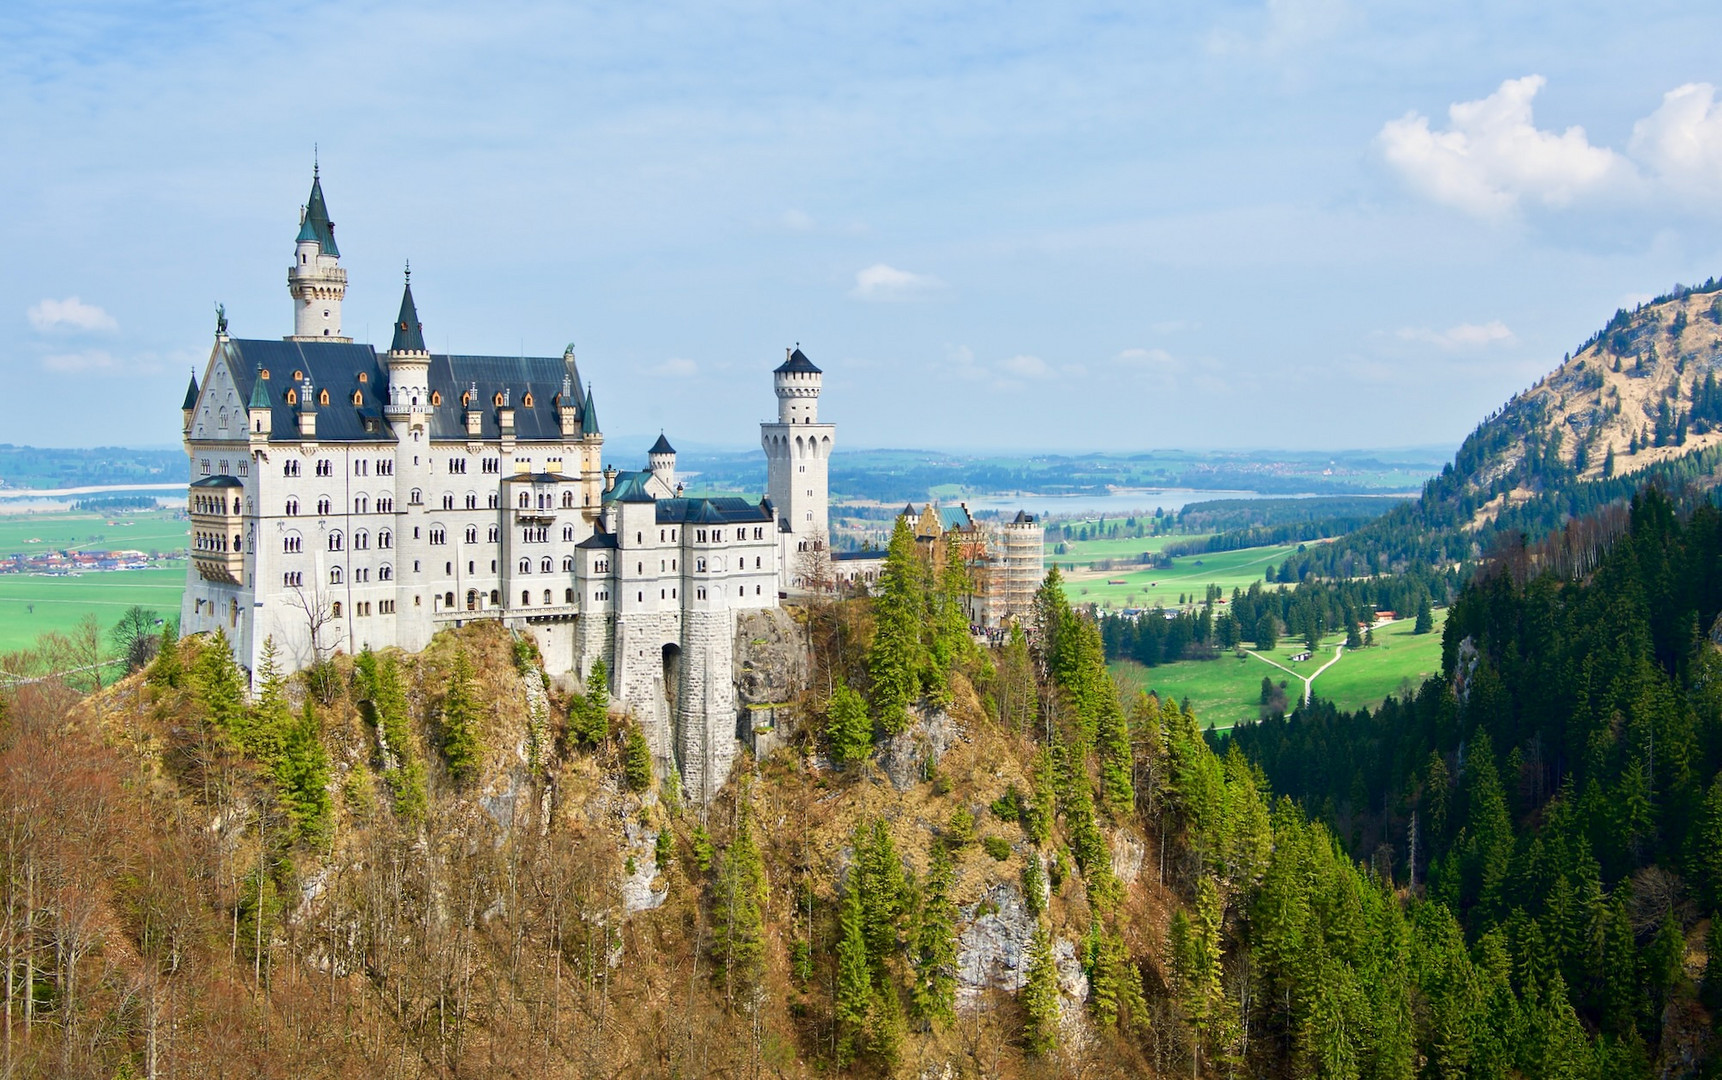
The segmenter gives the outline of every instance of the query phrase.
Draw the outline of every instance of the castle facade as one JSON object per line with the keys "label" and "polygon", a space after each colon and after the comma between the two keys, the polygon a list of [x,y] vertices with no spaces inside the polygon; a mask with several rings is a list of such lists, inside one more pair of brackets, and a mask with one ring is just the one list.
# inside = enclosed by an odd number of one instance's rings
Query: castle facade
{"label": "castle facade", "polygon": [[337,650],[422,649],[438,630],[482,617],[535,637],[549,674],[584,678],[603,660],[613,697],[640,719],[661,771],[677,769],[693,799],[708,800],[724,782],[735,752],[738,717],[734,664],[738,619],[775,608],[794,586],[789,569],[797,554],[825,542],[833,426],[817,419],[822,372],[797,347],[773,373],[779,416],[760,431],[768,462],[767,494],[759,499],[682,497],[674,449],[661,437],[637,473],[606,469],[592,387],[583,383],[572,346],[558,358],[440,355],[428,351],[408,278],[386,352],[343,333],[342,306],[347,284],[319,176],[314,178],[288,272],[294,332],[281,340],[232,337],[223,314],[201,381],[194,374],[183,404],[184,443],[190,467],[191,559],[181,618],[182,633],[224,631],[240,664],[255,674],[269,639],[288,668],[305,668]]}

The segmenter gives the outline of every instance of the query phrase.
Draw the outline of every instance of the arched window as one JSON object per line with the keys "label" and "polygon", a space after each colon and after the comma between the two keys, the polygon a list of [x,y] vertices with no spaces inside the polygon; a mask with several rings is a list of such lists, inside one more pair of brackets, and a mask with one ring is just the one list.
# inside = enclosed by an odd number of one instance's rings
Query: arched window
{"label": "arched window", "polygon": [[428,542],[432,545],[441,545],[446,544],[446,530],[442,525],[432,526],[429,531],[428,538]]}
{"label": "arched window", "polygon": [[393,509],[393,501],[391,496],[379,496],[376,502],[376,509],[378,513],[391,513]]}
{"label": "arched window", "polygon": [[562,563],[562,572],[572,572],[574,568],[574,561],[572,556],[564,556]]}
{"label": "arched window", "polygon": [[285,514],[289,516],[297,516],[299,513],[299,503],[296,497],[289,496],[284,505]]}
{"label": "arched window", "polygon": [[330,404],[330,396],[327,389],[325,388],[319,391],[318,400],[319,405],[326,406]]}
{"label": "arched window", "polygon": [[544,589],[542,603],[547,606],[553,603],[551,590]]}
{"label": "arched window", "polygon": [[562,539],[566,542],[571,542],[574,538],[574,527],[570,524],[564,526],[562,532]]}
{"label": "arched window", "polygon": [[496,493],[490,493],[487,499],[487,507],[491,509],[496,509],[500,508],[500,496]]}
{"label": "arched window", "polygon": [[352,395],[352,404],[355,406],[361,406],[363,403],[362,393],[355,389]]}
{"label": "arched window", "polygon": [[499,526],[492,525],[487,528],[487,542],[491,543],[495,543],[499,542]]}
{"label": "arched window", "polygon": [[529,408],[533,407],[534,399],[530,391],[528,391],[523,394],[522,401],[522,407]]}
{"label": "arched window", "polygon": [[315,475],[321,477],[327,477],[332,475],[332,466],[330,461],[326,459],[319,459],[315,464]]}
{"label": "arched window", "polygon": [[522,574],[531,574],[531,562],[530,558],[520,558],[518,565],[518,572]]}
{"label": "arched window", "polygon": [[478,525],[468,525],[466,528],[466,542],[470,544],[474,544],[478,543]]}
{"label": "arched window", "polygon": [[339,551],[343,550],[343,535],[338,531],[333,531],[329,533],[327,543],[329,551]]}
{"label": "arched window", "polygon": [[453,493],[444,493],[442,500],[442,505],[444,510],[453,510],[455,505]]}
{"label": "arched window", "polygon": [[440,407],[442,403],[442,399],[439,391],[433,390],[431,395],[430,402],[433,407]]}
{"label": "arched window", "polygon": [[317,512],[319,516],[325,516],[329,515],[331,507],[330,500],[326,497],[319,497],[317,505]]}
{"label": "arched window", "polygon": [[299,533],[287,533],[283,539],[283,551],[286,553],[299,553],[302,549],[302,539]]}
{"label": "arched window", "polygon": [[529,590],[523,590],[521,594],[521,602],[522,606],[530,606],[530,594]]}
{"label": "arched window", "polygon": [[342,568],[338,566],[333,566],[330,570],[329,574],[330,584],[335,585],[342,584],[343,580]]}
{"label": "arched window", "polygon": [[285,403],[289,406],[296,406],[298,403],[298,396],[295,389],[289,388],[286,393],[285,398]]}
{"label": "arched window", "polygon": [[336,618],[340,618],[342,614],[342,605],[340,601],[334,601],[331,605],[331,615]]}
{"label": "arched window", "polygon": [[377,547],[380,549],[388,549],[392,547],[392,532],[388,530],[380,530],[377,536]]}
{"label": "arched window", "polygon": [[353,541],[353,550],[366,550],[370,547],[369,540],[369,534],[363,530],[359,530],[354,532]]}
{"label": "arched window", "polygon": [[490,594],[490,603],[494,605],[500,604],[500,595],[499,590],[492,590]]}
{"label": "arched window", "polygon": [[574,494],[570,489],[562,493],[561,507],[565,509],[570,509],[574,507]]}
{"label": "arched window", "polygon": [[553,563],[551,558],[545,556],[540,563],[540,572],[545,573],[549,573],[553,572]]}
{"label": "arched window", "polygon": [[479,599],[479,593],[475,590],[469,589],[466,595],[466,610],[470,611],[474,611],[478,609]]}
{"label": "arched window", "polygon": [[412,506],[422,505],[422,493],[420,489],[415,488],[411,490],[409,500]]}
{"label": "arched window", "polygon": [[393,574],[391,565],[385,563],[378,568],[378,581],[388,581],[392,580]]}
{"label": "arched window", "polygon": [[354,512],[361,514],[368,512],[369,501],[366,496],[360,495],[355,498],[354,503]]}
{"label": "arched window", "polygon": [[520,492],[517,500],[519,509],[529,509],[531,505],[530,498],[530,493],[523,491]]}
{"label": "arched window", "polygon": [[445,607],[449,608],[453,608],[455,604],[455,595],[451,590],[445,594],[444,601]]}
{"label": "arched window", "polygon": [[465,497],[465,505],[466,509],[471,510],[477,509],[477,495],[474,493],[468,493]]}

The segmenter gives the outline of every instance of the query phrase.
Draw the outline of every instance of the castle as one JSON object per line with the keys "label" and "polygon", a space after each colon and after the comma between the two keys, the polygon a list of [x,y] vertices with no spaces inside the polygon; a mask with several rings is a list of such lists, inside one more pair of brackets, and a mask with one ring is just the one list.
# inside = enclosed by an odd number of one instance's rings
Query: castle
{"label": "castle", "polygon": [[[584,678],[602,660],[614,698],[638,717],[661,771],[678,770],[691,797],[704,802],[722,785],[736,750],[739,718],[735,663],[738,620],[772,611],[799,586],[795,563],[824,547],[828,520],[828,464],[836,428],[817,417],[823,374],[797,347],[773,373],[778,419],[760,426],[769,479],[762,499],[683,497],[671,444],[660,436],[641,471],[621,472],[602,466],[603,437],[590,384],[582,381],[572,345],[559,358],[446,355],[428,351],[408,276],[386,353],[344,335],[341,310],[347,284],[319,176],[315,172],[288,272],[294,332],[281,340],[232,337],[223,312],[201,383],[194,374],[183,403],[183,438],[190,465],[191,559],[181,617],[182,633],[224,631],[241,666],[257,673],[268,639],[289,668],[307,667],[338,649],[422,649],[439,629],[490,618],[536,639],[547,673]],[[849,565],[854,581],[872,580],[880,557],[871,554]]]}

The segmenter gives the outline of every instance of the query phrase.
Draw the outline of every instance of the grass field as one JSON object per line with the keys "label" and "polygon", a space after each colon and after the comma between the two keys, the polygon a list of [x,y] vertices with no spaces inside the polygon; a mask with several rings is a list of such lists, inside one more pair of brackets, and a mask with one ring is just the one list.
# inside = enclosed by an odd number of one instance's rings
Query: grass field
{"label": "grass field", "polygon": [[[178,617],[186,572],[184,560],[159,562],[148,569],[89,573],[63,577],[11,574],[0,576],[0,654],[28,647],[44,632],[67,632],[87,614],[95,614],[105,628],[111,627],[125,609],[136,604],[166,617]],[[22,553],[28,555],[71,549],[139,550],[148,553],[185,549],[188,523],[170,511],[119,514],[63,513],[0,515],[0,556]]]}
{"label": "grass field", "polygon": [[104,515],[81,513],[57,513],[0,515],[0,556],[15,554],[37,554],[66,549],[91,549],[165,551],[184,549],[187,543],[188,522],[166,511]]}
{"label": "grass field", "polygon": [[[1186,661],[1150,668],[1125,660],[1110,665],[1122,688],[1130,695],[1140,688],[1181,700],[1188,698],[1202,725],[1228,731],[1237,721],[1257,718],[1262,677],[1286,682],[1288,702],[1294,703],[1302,697],[1303,682],[1253,656],[1224,655],[1213,661]],[[1439,670],[1441,659],[1441,633],[1446,611],[1439,610],[1433,633],[1415,636],[1411,620],[1403,620],[1377,629],[1374,648],[1348,651],[1313,682],[1313,693],[1347,710],[1373,707],[1408,683],[1414,687]],[[1300,664],[1290,662],[1290,656],[1302,649],[1301,643],[1286,643],[1266,655],[1301,675],[1309,676],[1333,658],[1334,647],[1343,643],[1343,634],[1325,638],[1315,658]]]}
{"label": "grass field", "polygon": [[1145,550],[1144,543],[1162,543],[1183,537],[1161,537],[1150,540],[1089,542],[1080,555],[1048,557],[1048,565],[1058,563],[1065,578],[1067,595],[1073,603],[1098,603],[1103,609],[1161,605],[1175,607],[1180,596],[1201,595],[1209,584],[1219,585],[1229,597],[1233,587],[1247,589],[1251,583],[1261,581],[1268,565],[1277,564],[1296,549],[1296,545],[1279,545],[1176,558],[1170,568],[1140,568],[1096,570],[1089,565],[1094,559],[1130,557],[1123,554],[1091,554],[1089,548],[1132,546],[1131,554]]}

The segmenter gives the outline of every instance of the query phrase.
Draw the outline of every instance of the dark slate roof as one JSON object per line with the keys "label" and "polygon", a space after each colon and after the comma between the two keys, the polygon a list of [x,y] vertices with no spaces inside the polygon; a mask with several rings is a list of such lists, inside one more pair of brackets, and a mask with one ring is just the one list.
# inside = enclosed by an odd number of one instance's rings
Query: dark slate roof
{"label": "dark slate roof", "polygon": [[1033,515],[1028,514],[1025,510],[1019,510],[1013,521],[1014,524],[1032,524],[1036,522],[1037,518]]}
{"label": "dark slate roof", "polygon": [[716,497],[712,498],[677,498],[658,500],[656,508],[656,521],[660,524],[731,524],[765,522],[771,520],[772,512],[769,504],[763,501],[757,504],[740,497]]}
{"label": "dark slate roof", "polygon": [[615,534],[605,532],[600,529],[595,529],[594,534],[578,544],[578,548],[587,549],[618,548],[618,542]]}
{"label": "dark slate roof", "polygon": [[404,288],[400,309],[395,323],[391,348],[391,352],[423,352],[427,351],[422,331],[422,324],[417,315],[416,308],[411,291],[409,278]]}
{"label": "dark slate roof", "polygon": [[648,452],[649,455],[669,454],[672,455],[676,453],[672,446],[668,443],[666,438],[661,432],[660,435]]}
{"label": "dark slate roof", "polygon": [[[430,432],[432,440],[466,441],[465,409],[460,398],[476,384],[477,404],[481,412],[481,439],[496,439],[501,435],[495,395],[503,392],[514,413],[515,437],[522,441],[559,441],[562,437],[557,401],[566,376],[577,386],[580,378],[571,357],[496,357],[431,354],[428,387],[441,395],[441,405],[432,409]],[[528,392],[532,395],[532,405],[525,404]]]}
{"label": "dark slate roof", "polygon": [[867,551],[853,551],[831,552],[830,557],[833,561],[883,561],[886,556],[886,552],[879,550],[869,550]]}
{"label": "dark slate roof", "polygon": [[198,489],[243,487],[242,481],[234,477],[225,475],[212,475],[192,482],[189,487]]}
{"label": "dark slate roof", "polygon": [[320,184],[320,178],[314,173],[313,185],[304,212],[302,224],[297,241],[317,241],[322,254],[339,257],[339,252],[334,239],[334,224],[329,218],[324,196]]}
{"label": "dark slate roof", "polygon": [[646,489],[646,481],[651,473],[642,471],[619,473],[612,489],[604,494],[602,501],[606,503],[617,501],[632,503],[652,502],[656,500]]}
{"label": "dark slate roof", "polygon": [[199,388],[194,371],[191,376],[182,409],[191,410],[196,408],[199,392]]}
{"label": "dark slate roof", "polygon": [[775,373],[821,373],[821,369],[814,365],[797,346],[789,355],[785,362],[775,369]]}
{"label": "dark slate roof", "polygon": [[[299,441],[296,410],[286,404],[286,393],[289,388],[303,389],[291,378],[296,370],[309,377],[315,391],[328,390],[331,403],[316,409],[318,441],[393,441],[393,435],[381,411],[388,394],[388,373],[378,354],[368,345],[312,340],[306,341],[231,339],[221,345],[239,394],[250,402],[257,394],[259,381],[272,415],[272,442]],[[361,393],[361,404],[355,406],[351,399],[355,389]],[[367,377],[363,384],[358,380],[361,372]],[[269,378],[258,379],[263,370]]]}
{"label": "dark slate roof", "polygon": [[518,473],[504,478],[503,482],[560,483],[570,483],[575,482],[575,478],[559,473],[541,472],[539,473]]}
{"label": "dark slate roof", "polygon": [[947,530],[960,530],[965,531],[973,529],[974,523],[966,507],[960,505],[956,507],[938,507],[938,515],[941,527]]}

